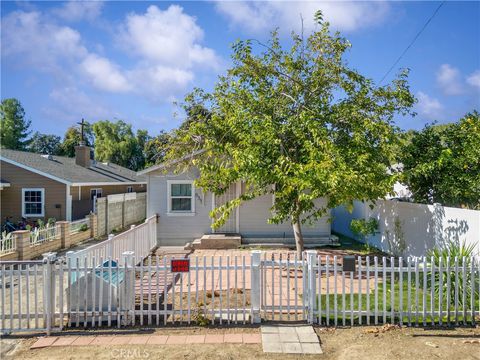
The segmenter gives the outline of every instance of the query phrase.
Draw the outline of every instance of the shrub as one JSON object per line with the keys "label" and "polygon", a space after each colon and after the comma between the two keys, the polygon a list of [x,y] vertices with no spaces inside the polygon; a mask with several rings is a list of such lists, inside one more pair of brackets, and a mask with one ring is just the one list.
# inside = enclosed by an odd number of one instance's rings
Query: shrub
{"label": "shrub", "polygon": [[[467,295],[467,303],[470,303],[470,296],[473,285],[474,298],[479,299],[479,281],[477,277],[471,280],[470,271],[467,271],[466,278],[464,278],[462,269],[464,260],[467,269],[474,265],[472,262],[472,258],[475,248],[474,244],[468,245],[465,242],[461,243],[451,241],[441,248],[435,248],[427,253],[429,259],[433,259],[433,264],[437,267],[434,277],[435,281],[434,288],[435,293],[439,294],[440,286],[440,276],[442,276],[442,291],[446,299],[448,290],[447,285],[447,273],[450,277],[450,305],[454,305],[455,301],[455,284],[458,284],[458,304],[463,306],[463,301],[462,296],[464,289]],[[455,271],[455,258],[458,258],[458,263],[459,269],[457,274]],[[439,275],[438,268],[440,262],[440,258],[442,262],[442,273]],[[428,275],[427,282],[431,287],[431,270]],[[449,264],[450,268],[448,272],[446,270]]]}
{"label": "shrub", "polygon": [[368,239],[368,237],[375,234],[378,229],[378,221],[374,218],[367,219],[369,220],[363,219],[353,219],[350,224],[350,229],[354,234],[362,239],[365,244],[367,249],[370,249],[370,245]]}

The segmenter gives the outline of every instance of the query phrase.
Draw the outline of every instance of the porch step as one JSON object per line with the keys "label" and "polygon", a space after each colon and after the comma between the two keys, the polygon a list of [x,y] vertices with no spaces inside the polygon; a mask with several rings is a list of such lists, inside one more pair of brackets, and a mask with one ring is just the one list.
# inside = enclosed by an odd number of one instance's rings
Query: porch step
{"label": "porch step", "polygon": [[188,243],[184,248],[190,250],[201,249],[235,249],[239,247],[242,243],[242,239],[240,235],[236,234],[208,234],[203,236],[199,239],[195,239],[192,243]]}
{"label": "porch step", "polygon": [[[290,247],[295,246],[295,239],[292,237],[283,238],[267,237],[264,238],[260,237],[249,237],[242,240],[243,246],[255,246],[278,247]],[[329,246],[340,246],[339,238],[335,235],[329,235],[331,236],[319,237],[304,237],[304,246],[307,248]]]}

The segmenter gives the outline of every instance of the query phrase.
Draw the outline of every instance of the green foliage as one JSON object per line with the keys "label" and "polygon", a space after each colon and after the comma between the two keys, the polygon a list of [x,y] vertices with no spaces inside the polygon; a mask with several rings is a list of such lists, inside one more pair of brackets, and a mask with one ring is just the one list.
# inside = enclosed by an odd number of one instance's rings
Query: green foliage
{"label": "green foliage", "polygon": [[25,119],[25,112],[20,102],[16,98],[3,99],[0,106],[0,145],[5,148],[16,150],[24,150],[28,142],[27,138],[29,134],[30,121]]}
{"label": "green foliage", "polygon": [[171,143],[172,135],[164,131],[161,131],[160,134],[150,139],[146,142],[144,147],[145,161],[145,168],[153,165],[162,163],[168,151],[169,147]]}
{"label": "green foliage", "polygon": [[149,139],[148,133],[144,130],[139,130],[135,136],[130,125],[121,120],[114,122],[104,120],[93,123],[93,130],[95,137],[95,158],[100,161],[112,162],[136,171],[144,167],[144,160],[143,149],[145,144]]}
{"label": "green foliage", "polygon": [[[175,143],[168,155],[169,159],[178,159],[203,149],[193,160],[179,164],[180,170],[193,164],[199,168],[200,176],[196,181],[197,185],[216,194],[222,194],[232,182],[243,181],[245,190],[240,196],[213,211],[214,227],[221,227],[233,210],[242,203],[266,194],[275,194],[275,201],[271,209],[270,223],[291,222],[295,229],[297,250],[302,247],[301,223],[311,223],[326,214],[327,209],[359,199],[377,199],[391,192],[396,178],[389,170],[398,149],[398,128],[393,125],[394,115],[408,113],[414,101],[407,82],[407,72],[403,71],[391,84],[381,87],[348,66],[343,56],[352,45],[338,33],[331,34],[328,22],[322,22],[318,13],[316,17],[321,24],[308,38],[294,34],[291,48],[282,48],[278,34],[274,31],[267,45],[254,40],[238,41],[233,45],[232,66],[225,75],[220,78],[211,94],[197,89],[186,97],[184,107],[186,112],[192,109],[206,109],[195,113],[194,121],[176,133]],[[326,197],[327,203],[321,206],[315,199]]]}
{"label": "green foliage", "polygon": [[475,110],[456,123],[440,126],[427,126],[422,131],[414,133],[410,142],[404,148],[404,155],[401,161],[404,166],[404,181],[412,192],[415,202],[431,204],[437,202],[447,206],[465,207],[475,209],[480,209],[480,146],[480,114]]}
{"label": "green foliage", "polygon": [[87,224],[82,224],[79,228],[78,230],[81,232],[87,231],[89,228]]}
{"label": "green foliage", "polygon": [[361,237],[366,246],[367,250],[369,250],[370,246],[368,238],[376,233],[378,229],[378,221],[374,218],[367,219],[369,220],[363,219],[352,219],[350,225],[350,230],[357,236]]}
{"label": "green foliage", "polygon": [[28,145],[28,150],[35,153],[55,155],[62,155],[63,153],[61,139],[59,136],[53,135],[42,134],[38,132],[35,132],[30,141]]}
{"label": "green foliage", "polygon": [[[445,297],[450,290],[450,305],[455,304],[455,288],[458,287],[458,300],[459,305],[463,305],[463,300],[462,295],[464,290],[468,294],[467,301],[470,301],[470,296],[473,285],[474,297],[478,299],[479,293],[478,279],[471,279],[469,270],[464,278],[462,269],[464,259],[466,268],[469,269],[472,265],[472,258],[475,253],[475,244],[467,245],[464,241],[463,243],[453,242],[448,242],[445,247],[432,249],[428,253],[428,258],[433,260],[433,262],[438,269],[441,260],[443,270],[441,275],[437,270],[434,275],[435,282],[434,287],[436,293],[439,293],[440,287],[440,276],[442,276],[442,291]],[[431,272],[429,272],[427,279],[429,286],[431,285]],[[454,270],[456,265],[460,266],[458,272]],[[450,278],[450,289],[448,289],[448,278]],[[449,267],[449,272],[445,270]]]}
{"label": "green foliage", "polygon": [[[71,157],[75,157],[75,146],[79,145],[81,138],[81,133],[80,126],[73,126],[68,128],[66,132],[61,146],[62,148],[62,153],[66,156]],[[84,140],[87,146],[93,146],[94,142],[94,138],[92,130],[92,125],[87,122],[84,126]]]}

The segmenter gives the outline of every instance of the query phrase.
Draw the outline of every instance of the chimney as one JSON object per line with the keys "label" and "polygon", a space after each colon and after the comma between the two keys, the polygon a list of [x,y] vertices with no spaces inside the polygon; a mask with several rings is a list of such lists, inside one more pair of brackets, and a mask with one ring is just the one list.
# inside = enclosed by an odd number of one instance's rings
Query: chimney
{"label": "chimney", "polygon": [[83,167],[88,168],[90,167],[90,154],[91,150],[89,146],[86,146],[84,142],[80,142],[79,146],[75,146],[75,164]]}

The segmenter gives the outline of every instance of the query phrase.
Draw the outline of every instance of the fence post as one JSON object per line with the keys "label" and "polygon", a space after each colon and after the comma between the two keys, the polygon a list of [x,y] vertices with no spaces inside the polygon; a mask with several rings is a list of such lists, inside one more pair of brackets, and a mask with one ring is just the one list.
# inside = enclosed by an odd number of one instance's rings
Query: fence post
{"label": "fence post", "polygon": [[109,234],[108,236],[108,240],[106,250],[106,258],[109,258],[113,259],[113,242],[114,234]]}
{"label": "fence post", "polygon": [[30,249],[30,232],[27,230],[20,230],[12,232],[12,240],[14,243],[16,247],[16,249],[18,253],[18,259],[21,260],[29,260],[30,258],[29,247]]}
{"label": "fence post", "polygon": [[53,270],[54,264],[56,260],[56,252],[42,253],[44,265],[44,297],[45,301],[44,308],[46,319],[46,326],[47,336],[50,336],[53,325],[55,305],[55,274]]}
{"label": "fence post", "polygon": [[[134,253],[137,253],[137,239],[136,232],[134,231],[132,231],[133,243],[133,249],[132,249]],[[131,225],[130,228],[130,230],[133,230],[135,227],[135,225]]]}
{"label": "fence post", "polygon": [[135,307],[135,276],[134,251],[126,251],[122,253],[122,257],[124,258],[125,264],[124,296],[123,304],[124,308],[124,317],[122,320],[123,325],[126,326],[130,324],[134,325]]}
{"label": "fence post", "polygon": [[261,262],[261,251],[257,250],[253,250],[251,253],[251,299],[252,313],[251,315],[253,323],[261,323],[260,310],[261,297],[260,280],[261,274],[260,270]]}
{"label": "fence post", "polygon": [[308,283],[307,282],[308,288],[306,292],[308,304],[308,321],[311,325],[314,321],[314,317],[316,308],[316,280],[315,271],[317,263],[317,254],[316,250],[310,250],[306,251],[307,255]]}
{"label": "fence post", "polygon": [[71,243],[70,238],[70,222],[66,221],[59,221],[55,223],[58,227],[60,235],[60,240],[61,248],[64,249],[69,248]]}
{"label": "fence post", "polygon": [[97,217],[97,215],[93,213],[91,213],[86,217],[89,219],[90,237],[95,239],[96,238],[98,237]]}

